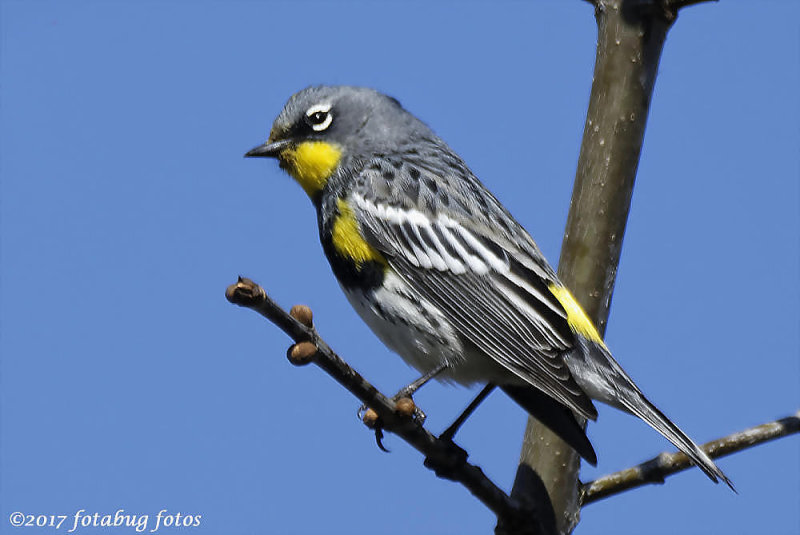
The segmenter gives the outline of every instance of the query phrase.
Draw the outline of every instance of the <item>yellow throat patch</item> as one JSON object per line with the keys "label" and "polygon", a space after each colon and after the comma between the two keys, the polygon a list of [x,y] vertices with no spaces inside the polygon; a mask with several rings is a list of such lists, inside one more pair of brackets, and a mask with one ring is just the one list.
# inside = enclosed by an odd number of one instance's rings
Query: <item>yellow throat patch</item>
{"label": "yellow throat patch", "polygon": [[576,333],[591,341],[599,344],[604,347],[605,345],[593,322],[588,317],[578,302],[567,288],[563,286],[559,286],[553,283],[547,287],[564,308],[567,314],[567,319],[569,327]]}
{"label": "yellow throat patch", "polygon": [[388,267],[386,259],[361,236],[358,224],[352,209],[344,199],[337,199],[337,206],[339,214],[334,221],[332,231],[332,242],[334,247],[339,254],[355,263],[357,267],[361,267],[365,262],[373,261]]}
{"label": "yellow throat patch", "polygon": [[301,185],[308,195],[312,196],[322,190],[339,163],[342,153],[341,149],[335,145],[321,141],[306,141],[285,150],[281,153],[280,158],[290,175]]}

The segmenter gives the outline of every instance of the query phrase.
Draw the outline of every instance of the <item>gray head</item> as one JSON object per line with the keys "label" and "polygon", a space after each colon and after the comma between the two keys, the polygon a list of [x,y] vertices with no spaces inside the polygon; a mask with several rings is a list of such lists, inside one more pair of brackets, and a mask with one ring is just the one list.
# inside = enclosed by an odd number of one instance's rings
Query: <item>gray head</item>
{"label": "gray head", "polygon": [[304,142],[320,141],[336,145],[348,156],[363,157],[375,152],[397,147],[422,134],[430,134],[430,130],[420,121],[404,110],[397,100],[372,89],[352,86],[313,86],[292,95],[274,122],[267,144],[249,151],[246,156],[280,156],[281,151]]}

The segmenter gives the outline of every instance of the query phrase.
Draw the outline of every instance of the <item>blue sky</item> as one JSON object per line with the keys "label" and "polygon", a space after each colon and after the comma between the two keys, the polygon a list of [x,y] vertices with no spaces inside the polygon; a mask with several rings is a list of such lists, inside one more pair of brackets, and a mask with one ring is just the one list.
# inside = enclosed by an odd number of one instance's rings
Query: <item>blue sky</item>
{"label": "blue sky", "polygon": [[[0,22],[0,533],[62,533],[68,528],[11,528],[9,514],[125,513],[154,516],[160,511],[203,516],[187,533],[489,533],[494,517],[462,488],[428,473],[419,454],[393,436],[385,440],[392,453],[381,453],[355,415],[360,403],[315,367],[293,368],[283,356],[289,339],[257,315],[226,303],[222,292],[240,274],[256,279],[286,308],[301,301],[312,306],[320,333],[354,366],[388,394],[415,377],[415,373],[380,345],[345,301],[320,250],[312,207],[301,190],[270,161],[242,159],[243,152],[264,141],[270,125],[290,94],[312,83],[344,83],[376,87],[396,97],[446,139],[534,236],[552,262],[557,261],[591,83],[596,29],[592,8],[581,0],[526,2],[110,2],[1,0]],[[729,0],[685,9],[670,33],[661,63],[610,316],[608,343],[621,363],[656,403],[699,442],[796,412],[800,404],[800,164],[800,34],[797,2]],[[713,485],[698,470],[586,507],[578,533],[797,533],[800,529],[800,445],[794,436],[719,461],[741,494]],[[457,437],[476,462],[505,489],[511,486],[525,421],[523,412],[499,392],[490,398]],[[586,480],[642,461],[670,447],[661,437],[635,419],[604,406],[589,430],[600,464],[581,473]],[[417,395],[433,431],[445,428],[474,392],[436,384]],[[100,528],[81,528],[75,533],[101,533]]]}

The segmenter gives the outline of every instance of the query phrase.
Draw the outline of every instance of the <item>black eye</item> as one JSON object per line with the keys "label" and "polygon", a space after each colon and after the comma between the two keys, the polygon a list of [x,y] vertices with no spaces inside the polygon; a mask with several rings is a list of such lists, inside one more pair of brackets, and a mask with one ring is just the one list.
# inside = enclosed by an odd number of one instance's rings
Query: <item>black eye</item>
{"label": "black eye", "polygon": [[318,111],[313,113],[309,116],[309,120],[312,125],[318,125],[322,124],[326,120],[328,116],[327,112]]}
{"label": "black eye", "polygon": [[309,108],[306,113],[306,122],[311,126],[314,131],[323,131],[329,127],[333,118],[330,112],[331,105],[327,104],[321,104]]}

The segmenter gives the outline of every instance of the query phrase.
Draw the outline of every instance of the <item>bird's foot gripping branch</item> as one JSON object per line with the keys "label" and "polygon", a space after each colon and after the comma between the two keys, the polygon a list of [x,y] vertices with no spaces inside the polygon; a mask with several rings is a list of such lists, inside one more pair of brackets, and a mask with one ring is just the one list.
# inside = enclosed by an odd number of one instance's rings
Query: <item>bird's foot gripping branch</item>
{"label": "bird's foot gripping branch", "polygon": [[496,514],[500,522],[508,526],[527,525],[525,533],[550,533],[535,519],[534,510],[508,495],[488,478],[479,467],[467,462],[467,452],[458,446],[448,437],[438,438],[424,428],[420,419],[414,417],[415,409],[409,398],[393,399],[383,394],[336,354],[314,329],[312,311],[306,306],[295,306],[288,313],[271,299],[261,286],[251,280],[240,277],[238,281],[227,288],[226,297],[231,303],[254,310],[283,330],[294,342],[286,353],[293,365],[303,365],[313,362],[370,408],[364,411],[364,421],[371,428],[385,429],[396,434],[425,456],[425,466],[432,470],[440,477],[459,482]]}
{"label": "bird's foot gripping branch", "polygon": [[[497,533],[507,535],[556,533],[553,507],[540,477],[525,465],[519,466],[517,478],[530,482],[524,486],[531,490],[521,493],[516,490],[509,495],[492,482],[479,467],[467,462],[468,453],[453,442],[448,431],[437,437],[424,429],[422,420],[414,417],[416,408],[409,398],[394,399],[381,393],[334,352],[314,329],[312,312],[307,306],[295,306],[288,313],[271,299],[260,285],[241,276],[238,281],[226,289],[226,297],[231,303],[254,310],[283,330],[294,342],[287,352],[290,363],[300,366],[313,362],[325,371],[369,408],[364,413],[365,424],[372,429],[386,429],[403,439],[425,456],[425,466],[435,472],[437,476],[460,483],[496,514],[498,521]],[[640,465],[605,476],[581,486],[581,504],[585,505],[645,484],[663,483],[666,477],[692,467],[685,453],[664,453]],[[756,426],[704,444],[701,448],[712,458],[724,456],[782,437],[800,432],[800,412],[786,418]]]}

